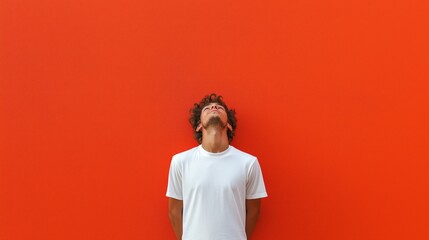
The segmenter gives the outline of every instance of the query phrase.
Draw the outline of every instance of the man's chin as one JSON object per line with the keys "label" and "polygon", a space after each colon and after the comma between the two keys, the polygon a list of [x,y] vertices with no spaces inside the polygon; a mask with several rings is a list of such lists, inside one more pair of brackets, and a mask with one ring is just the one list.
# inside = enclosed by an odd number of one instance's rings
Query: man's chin
{"label": "man's chin", "polygon": [[214,116],[210,118],[207,122],[204,127],[206,128],[209,127],[222,127],[222,128],[226,127],[226,124],[224,124],[219,116]]}

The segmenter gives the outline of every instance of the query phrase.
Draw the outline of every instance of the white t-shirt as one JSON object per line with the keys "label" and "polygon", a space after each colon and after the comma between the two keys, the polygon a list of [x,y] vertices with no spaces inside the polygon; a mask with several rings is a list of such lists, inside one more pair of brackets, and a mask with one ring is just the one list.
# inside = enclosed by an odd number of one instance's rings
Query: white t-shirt
{"label": "white t-shirt", "polygon": [[245,226],[246,214],[245,200],[267,197],[266,191],[261,170],[257,158],[230,146],[225,151],[218,153],[212,153],[205,150],[200,144],[199,146],[173,156],[171,163],[166,196],[177,199],[183,200],[183,233],[182,240],[246,240]]}

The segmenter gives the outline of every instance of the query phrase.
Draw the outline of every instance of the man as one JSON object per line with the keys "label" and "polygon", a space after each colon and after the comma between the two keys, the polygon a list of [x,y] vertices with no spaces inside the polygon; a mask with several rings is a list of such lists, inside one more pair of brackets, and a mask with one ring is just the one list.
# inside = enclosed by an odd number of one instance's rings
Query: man
{"label": "man", "polygon": [[235,133],[236,125],[235,111],[228,109],[221,96],[212,94],[203,98],[199,103],[195,103],[189,120],[195,132],[195,137],[200,145],[189,150],[173,156],[170,168],[167,191],[166,195],[169,199],[169,214],[171,223],[177,239],[182,240],[245,240],[250,238],[257,221],[259,214],[261,198],[267,197],[262,174],[257,158],[241,151],[230,145]]}

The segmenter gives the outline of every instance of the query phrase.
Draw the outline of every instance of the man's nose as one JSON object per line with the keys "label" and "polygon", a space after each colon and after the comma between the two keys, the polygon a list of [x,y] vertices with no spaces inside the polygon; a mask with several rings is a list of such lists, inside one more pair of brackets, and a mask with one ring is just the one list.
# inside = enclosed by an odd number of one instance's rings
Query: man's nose
{"label": "man's nose", "polygon": [[213,105],[212,104],[211,109],[215,108],[213,109],[218,109],[218,106],[217,105]]}

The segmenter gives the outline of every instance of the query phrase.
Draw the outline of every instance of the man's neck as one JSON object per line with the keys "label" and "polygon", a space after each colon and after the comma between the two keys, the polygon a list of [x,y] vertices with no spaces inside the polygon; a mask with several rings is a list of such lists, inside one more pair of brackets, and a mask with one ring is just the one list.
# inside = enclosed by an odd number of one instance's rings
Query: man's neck
{"label": "man's neck", "polygon": [[229,143],[227,133],[225,130],[214,127],[210,127],[212,128],[204,129],[203,131],[202,142],[202,146],[206,151],[214,153],[222,152],[228,149]]}

